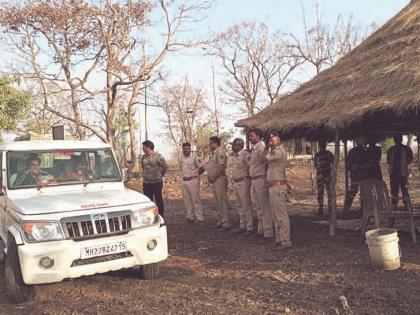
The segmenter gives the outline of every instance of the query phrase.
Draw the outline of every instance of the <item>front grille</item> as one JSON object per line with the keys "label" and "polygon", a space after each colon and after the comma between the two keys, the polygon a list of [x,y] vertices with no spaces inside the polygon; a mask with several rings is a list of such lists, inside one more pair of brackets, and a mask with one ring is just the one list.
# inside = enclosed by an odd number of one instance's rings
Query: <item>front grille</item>
{"label": "front grille", "polygon": [[104,236],[109,234],[125,232],[132,228],[130,211],[125,211],[121,212],[117,212],[73,217],[65,218],[61,220],[62,223],[65,228],[66,237],[73,239],[92,237]]}

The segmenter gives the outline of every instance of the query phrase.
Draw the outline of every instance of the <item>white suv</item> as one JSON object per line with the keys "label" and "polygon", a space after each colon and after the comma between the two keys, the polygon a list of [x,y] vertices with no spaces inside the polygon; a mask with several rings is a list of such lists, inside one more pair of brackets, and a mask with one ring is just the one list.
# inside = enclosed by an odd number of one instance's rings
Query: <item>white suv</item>
{"label": "white suv", "polygon": [[33,285],[58,282],[64,279],[96,274],[140,265],[140,278],[149,279],[157,278],[159,271],[159,263],[167,258],[168,254],[166,226],[155,205],[146,196],[125,187],[126,170],[121,171],[117,165],[113,151],[109,145],[101,143],[85,141],[24,141],[0,145],[1,180],[0,195],[0,261],[4,260],[5,272],[5,286],[11,298],[18,302],[29,300],[34,294]]}

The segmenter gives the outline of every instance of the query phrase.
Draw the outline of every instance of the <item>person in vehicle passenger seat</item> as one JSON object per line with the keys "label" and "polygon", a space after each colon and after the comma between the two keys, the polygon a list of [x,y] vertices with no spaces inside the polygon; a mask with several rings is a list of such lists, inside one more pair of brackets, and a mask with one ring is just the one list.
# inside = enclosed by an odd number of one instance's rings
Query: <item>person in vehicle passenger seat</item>
{"label": "person in vehicle passenger seat", "polygon": [[65,173],[64,176],[65,179],[73,179],[79,181],[84,181],[90,177],[91,175],[92,177],[92,172],[88,170],[88,166],[86,160],[82,158],[80,158],[75,161],[75,168],[74,170],[70,170]]}

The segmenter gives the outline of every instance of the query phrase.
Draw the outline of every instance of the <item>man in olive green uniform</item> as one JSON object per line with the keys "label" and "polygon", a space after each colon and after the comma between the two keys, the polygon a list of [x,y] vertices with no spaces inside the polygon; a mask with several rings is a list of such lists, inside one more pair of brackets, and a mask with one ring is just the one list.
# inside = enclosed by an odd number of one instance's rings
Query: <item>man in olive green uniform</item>
{"label": "man in olive green uniform", "polygon": [[275,242],[276,240],[275,249],[278,250],[283,250],[291,247],[290,232],[290,223],[286,205],[286,196],[288,188],[288,185],[286,177],[286,169],[288,165],[287,157],[287,153],[281,144],[280,138],[276,135],[272,135],[269,140],[269,144],[270,150],[266,156],[268,163],[267,180],[269,188],[269,198],[272,210],[275,229]]}
{"label": "man in olive green uniform", "polygon": [[361,136],[356,139],[357,146],[351,149],[348,154],[347,159],[348,169],[350,177],[351,183],[348,191],[345,197],[345,202],[343,210],[344,213],[348,213],[352,205],[354,199],[358,192],[360,182],[365,179],[368,179],[371,171],[371,166],[369,160],[369,154],[367,144],[367,137]]}
{"label": "man in olive green uniform", "polygon": [[217,209],[218,219],[217,226],[227,230],[230,226],[228,215],[228,206],[227,197],[228,183],[226,175],[226,171],[227,159],[226,155],[223,151],[220,146],[221,142],[219,137],[211,137],[209,140],[209,145],[212,152],[210,158],[209,162],[206,167],[209,182],[213,185],[213,191],[216,201],[217,205]]}
{"label": "man in olive green uniform", "polygon": [[272,211],[270,206],[268,188],[266,180],[266,173],[267,167],[266,154],[267,152],[264,145],[261,140],[263,134],[261,130],[256,128],[249,131],[248,136],[253,146],[251,151],[250,158],[249,173],[251,180],[251,189],[253,190],[257,205],[258,229],[258,234],[262,235],[266,238],[272,238],[274,233],[273,228]]}
{"label": "man in olive green uniform", "polygon": [[202,206],[200,196],[200,175],[204,172],[204,168],[200,160],[196,156],[191,154],[191,145],[188,143],[184,143],[182,147],[183,154],[181,157],[180,164],[182,180],[182,187],[183,199],[186,209],[187,214],[186,219],[191,222],[195,219],[200,222],[204,222]]}
{"label": "man in olive green uniform", "polygon": [[238,208],[238,212],[240,220],[239,232],[246,232],[247,236],[251,234],[253,230],[253,213],[250,192],[249,164],[250,160],[249,153],[244,150],[244,141],[240,138],[235,138],[232,143],[233,159],[232,176],[233,188],[241,205]]}
{"label": "man in olive green uniform", "polygon": [[387,153],[387,159],[388,167],[390,178],[390,182],[392,201],[392,205],[394,209],[397,209],[399,198],[399,191],[401,188],[402,198],[403,202],[407,211],[411,206],[411,202],[408,190],[408,177],[409,173],[408,166],[412,163],[413,159],[413,153],[410,147],[406,145],[402,144],[402,136],[397,134],[394,138],[395,145],[390,148]]}
{"label": "man in olive green uniform", "polygon": [[12,184],[13,186],[30,185],[47,186],[49,182],[57,184],[54,177],[45,171],[41,169],[41,159],[35,154],[31,154],[27,159],[26,163],[27,165],[27,169],[22,171],[18,173],[15,180]]}
{"label": "man in olive green uniform", "polygon": [[158,209],[159,215],[164,216],[164,205],[162,193],[163,187],[163,177],[167,171],[167,166],[164,158],[158,153],[154,151],[154,146],[153,142],[147,140],[142,143],[143,147],[143,152],[145,153],[141,158],[141,164],[143,171],[143,193],[153,201],[154,198]]}
{"label": "man in olive green uniform", "polygon": [[326,150],[326,141],[319,141],[319,146],[320,150],[315,154],[314,159],[314,164],[316,169],[317,191],[318,210],[317,215],[324,215],[323,207],[324,203],[324,188],[326,189],[328,198],[328,208],[331,212],[331,196],[330,185],[331,179],[332,165],[334,161],[334,155],[330,151]]}

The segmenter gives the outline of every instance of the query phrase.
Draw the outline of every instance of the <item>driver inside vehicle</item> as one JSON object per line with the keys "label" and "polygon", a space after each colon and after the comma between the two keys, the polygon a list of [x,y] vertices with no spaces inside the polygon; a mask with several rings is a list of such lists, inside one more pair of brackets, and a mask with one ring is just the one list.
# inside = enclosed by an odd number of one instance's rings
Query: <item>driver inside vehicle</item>
{"label": "driver inside vehicle", "polygon": [[75,168],[72,170],[67,171],[64,175],[64,178],[79,181],[84,181],[91,178],[93,174],[88,168],[88,166],[86,160],[80,157],[80,158],[76,159],[75,162]]}
{"label": "driver inside vehicle", "polygon": [[56,185],[57,183],[54,177],[45,171],[41,169],[40,164],[41,166],[41,159],[36,155],[30,155],[27,159],[26,163],[27,167],[26,169],[22,171],[17,174],[16,179],[13,184],[13,186],[18,186],[35,185],[39,186]]}

